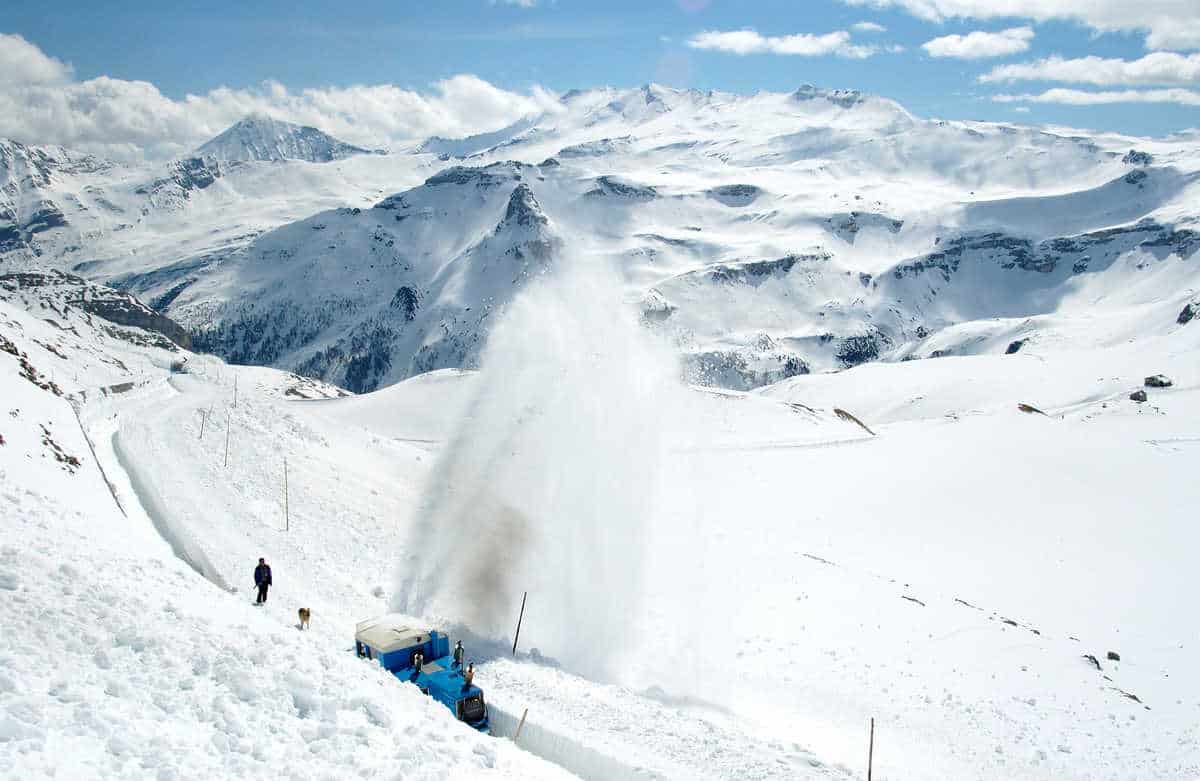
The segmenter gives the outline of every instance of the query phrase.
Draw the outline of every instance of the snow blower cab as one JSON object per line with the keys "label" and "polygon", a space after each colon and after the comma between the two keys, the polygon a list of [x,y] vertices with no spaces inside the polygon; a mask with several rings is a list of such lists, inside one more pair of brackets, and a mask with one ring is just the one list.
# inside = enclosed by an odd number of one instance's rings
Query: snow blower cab
{"label": "snow blower cab", "polygon": [[458,719],[481,731],[486,731],[490,725],[482,690],[473,684],[474,666],[465,661],[461,641],[451,650],[449,638],[436,630],[420,630],[409,627],[401,616],[387,615],[357,624],[355,649],[358,656],[374,660],[399,679],[412,683],[455,713]]}

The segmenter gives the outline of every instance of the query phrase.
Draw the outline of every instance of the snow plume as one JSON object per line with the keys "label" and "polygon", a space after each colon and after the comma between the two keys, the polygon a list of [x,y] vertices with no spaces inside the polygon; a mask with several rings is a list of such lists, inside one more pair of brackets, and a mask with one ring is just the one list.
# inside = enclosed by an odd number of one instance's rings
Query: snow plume
{"label": "snow plume", "polygon": [[606,664],[625,643],[631,614],[636,611],[649,524],[656,510],[666,426],[662,418],[684,391],[669,351],[638,324],[636,312],[622,299],[616,280],[577,259],[535,282],[511,305],[488,339],[477,394],[444,452],[425,496],[419,519],[405,547],[394,606],[397,610],[461,622],[478,635],[511,639],[523,591],[530,592],[521,647],[537,648],[584,675],[606,676],[610,671]]}

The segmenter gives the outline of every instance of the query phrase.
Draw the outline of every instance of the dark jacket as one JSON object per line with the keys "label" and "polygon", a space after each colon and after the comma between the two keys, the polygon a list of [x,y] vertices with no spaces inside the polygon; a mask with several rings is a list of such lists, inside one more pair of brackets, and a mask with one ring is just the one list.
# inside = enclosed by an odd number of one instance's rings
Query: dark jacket
{"label": "dark jacket", "polygon": [[272,585],[272,579],[270,565],[260,564],[255,568],[254,577],[256,586],[268,585]]}

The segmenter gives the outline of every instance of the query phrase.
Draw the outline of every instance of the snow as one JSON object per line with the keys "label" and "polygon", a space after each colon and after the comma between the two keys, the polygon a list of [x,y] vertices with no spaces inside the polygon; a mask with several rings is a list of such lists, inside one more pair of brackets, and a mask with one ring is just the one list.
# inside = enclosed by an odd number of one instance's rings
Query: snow
{"label": "snow", "polygon": [[[164,368],[140,380],[137,389],[81,403],[81,416],[96,446],[97,464],[67,401],[18,376],[16,358],[4,352],[0,376],[5,404],[0,455],[0,511],[6,531],[0,554],[0,720],[0,761],[13,777],[171,778],[381,775],[420,778],[553,778],[565,775],[557,768],[458,724],[446,709],[349,652],[350,638],[321,600],[313,600],[313,631],[296,632],[295,597],[304,593],[288,569],[303,566],[263,544],[253,550],[273,558],[278,586],[266,609],[255,609],[246,586],[254,560],[222,555],[218,544],[241,550],[251,542],[216,515],[224,508],[201,493],[179,494],[204,474],[200,464],[159,446],[153,423],[177,414],[177,446],[192,445],[193,457],[211,456],[215,427],[199,441],[194,406],[169,404],[173,385],[206,387],[204,377],[168,376]],[[63,332],[7,304],[0,304],[3,334],[26,351],[34,367],[69,360],[81,371],[80,386],[107,381],[106,366],[86,362],[98,353],[131,366],[165,362],[154,350],[118,344],[72,313],[76,333]],[[276,372],[247,370],[240,383],[248,420],[259,396],[277,401],[293,380]],[[64,452],[83,462],[71,471],[42,440],[43,427]],[[190,557],[204,556],[203,574],[175,555],[184,534]],[[114,484],[118,507],[97,467],[102,464]],[[135,414],[144,406],[159,410],[160,417]],[[188,514],[178,502],[184,497],[197,503]],[[58,358],[42,344],[53,345],[68,358]],[[146,501],[146,488],[154,488],[156,502]],[[263,537],[279,536],[267,526]]]}
{"label": "snow", "polygon": [[[440,368],[361,396],[274,368],[229,365],[80,311],[68,298],[0,290],[0,693],[0,762],[17,777],[311,777],[862,778],[868,722],[876,719],[875,778],[1170,779],[1200,776],[1200,677],[1192,662],[1200,631],[1192,608],[1200,405],[1200,327],[1178,316],[1195,299],[1196,139],[1089,138],[1034,129],[921,120],[882,98],[814,90],[749,98],[651,87],[564,95],[563,110],[479,138],[430,144],[440,152],[479,155],[447,172],[427,153],[237,165],[122,229],[84,184],[100,185],[126,216],[140,213],[147,171],[114,170],[51,150],[47,180],[5,206],[80,192],[74,228],[37,233],[41,257],[5,255],[12,266],[75,263],[71,244],[87,233],[98,263],[79,272],[159,294],[188,283],[165,308],[198,324],[234,311],[267,325],[274,363],[291,367],[321,356],[327,375],[388,384],[420,369]],[[400,608],[413,626],[437,626],[464,640],[495,718],[494,737],[469,731],[445,709],[351,652],[355,623]],[[254,608],[250,574],[259,555],[271,562],[276,583],[266,607]],[[707,378],[679,372],[679,362],[729,354]],[[1139,403],[1128,397],[1159,372],[1174,380]],[[708,195],[723,184],[755,187],[753,200]],[[529,594],[517,655],[509,652],[522,595]],[[882,358],[842,371],[849,346]],[[1119,160],[1133,146],[1155,157],[1133,170]],[[816,372],[778,379],[789,355]],[[299,631],[297,608],[312,609],[312,629]],[[535,165],[569,147],[560,165]]]}

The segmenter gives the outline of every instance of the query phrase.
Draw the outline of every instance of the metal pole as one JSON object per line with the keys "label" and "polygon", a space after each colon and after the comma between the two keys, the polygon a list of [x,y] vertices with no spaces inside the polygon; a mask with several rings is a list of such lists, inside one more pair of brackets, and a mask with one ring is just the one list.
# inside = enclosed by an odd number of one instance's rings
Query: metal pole
{"label": "metal pole", "polygon": [[527,592],[524,592],[520,612],[518,623],[514,637],[514,641],[512,651],[512,655],[515,655],[524,612],[527,596]]}
{"label": "metal pole", "polygon": [[227,424],[225,442],[224,463],[224,467],[228,467],[229,444],[229,440],[231,424],[229,416],[227,414]]}
{"label": "metal pole", "polygon": [[199,410],[201,415],[202,421],[198,438],[202,440],[206,421],[207,419],[207,413],[204,409]]}
{"label": "metal pole", "polygon": [[284,489],[285,511],[285,531],[288,531],[290,527],[290,517],[288,501],[288,489],[287,466],[287,462],[285,457],[284,462]]}
{"label": "metal pole", "polygon": [[525,708],[516,731],[513,738],[514,743],[518,739],[526,719],[528,712],[528,708]]}
{"label": "metal pole", "polygon": [[869,751],[868,760],[868,766],[867,781],[871,781],[873,768],[873,749],[874,727],[875,722],[874,718],[871,718],[870,723]]}

